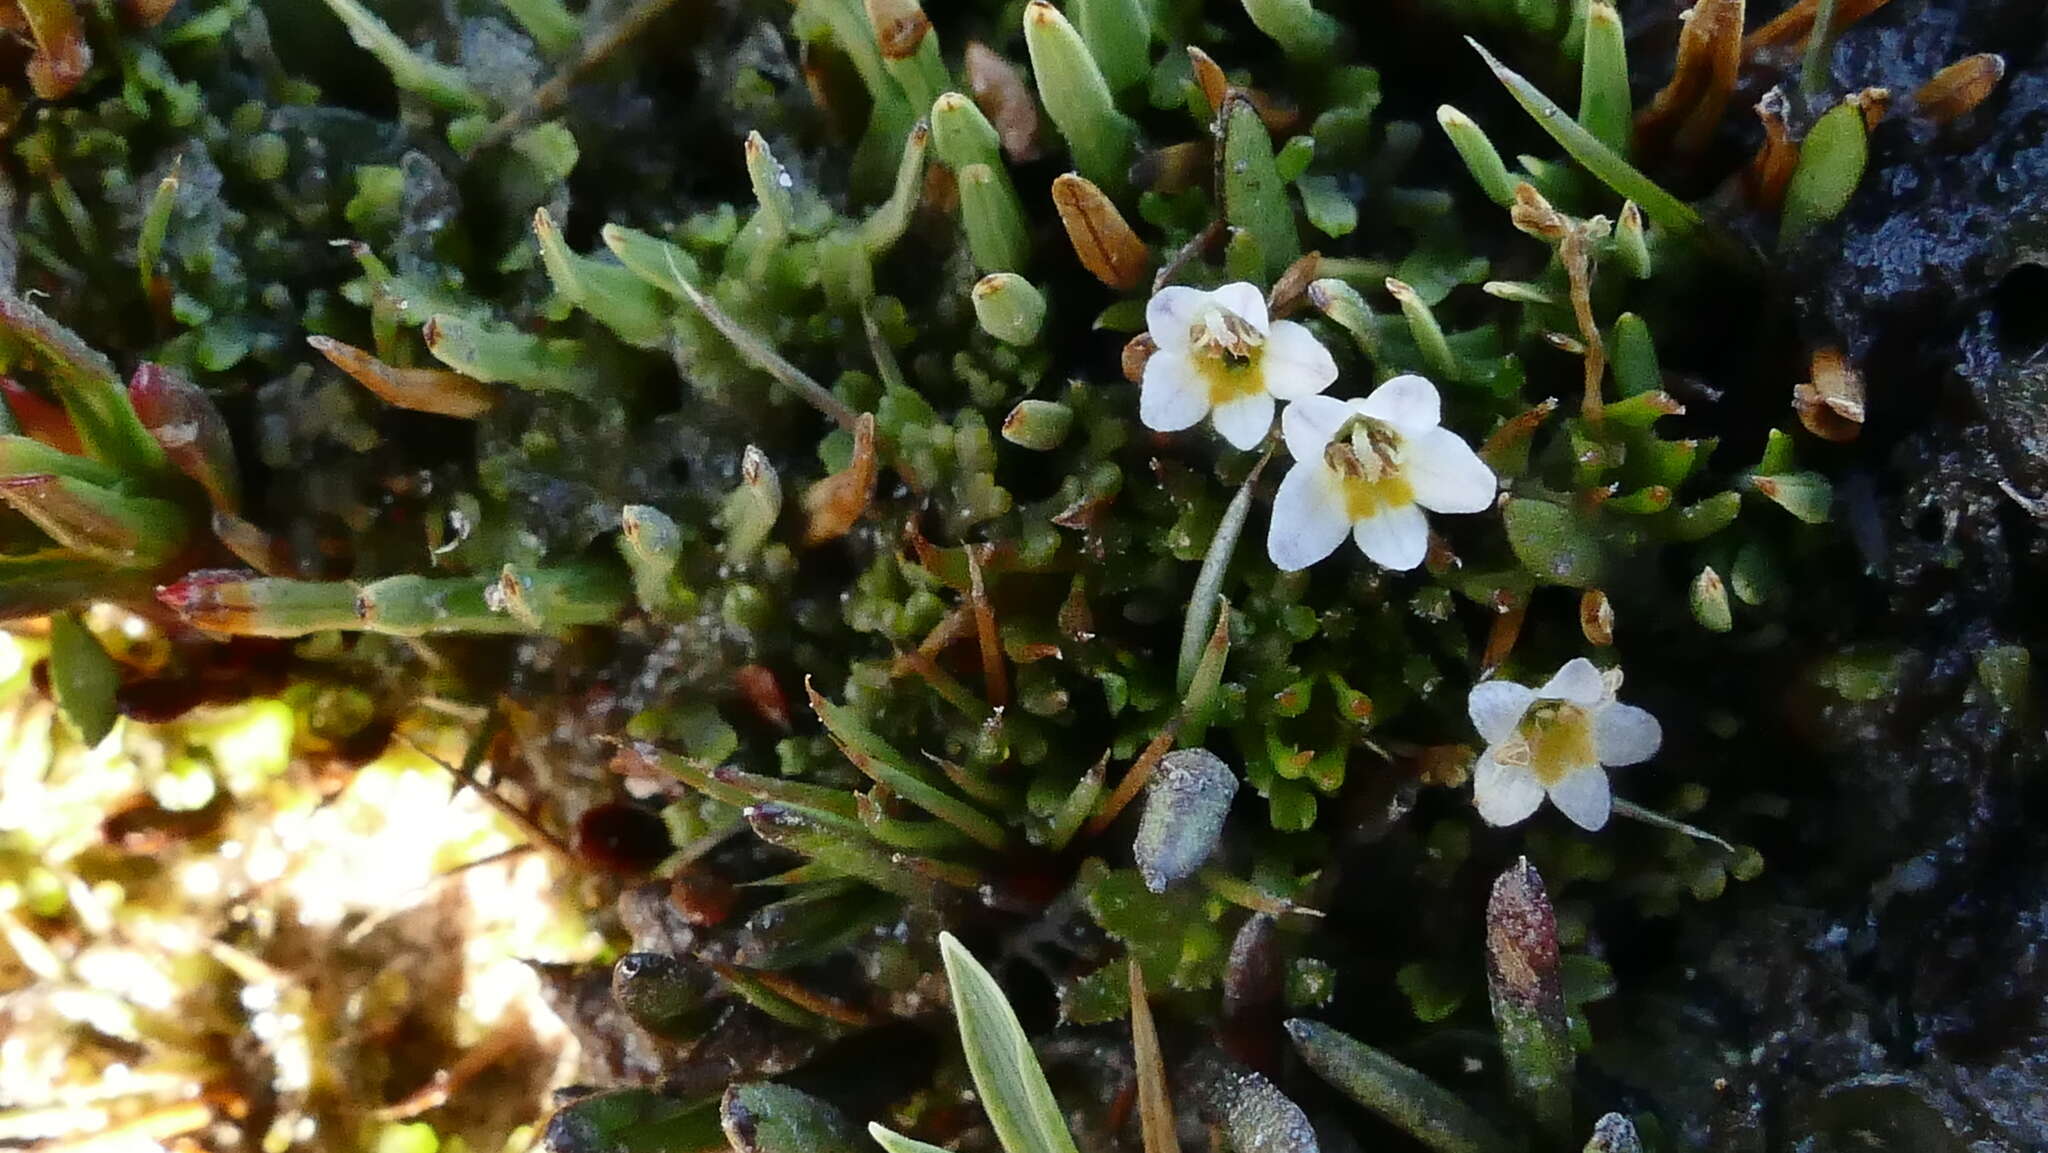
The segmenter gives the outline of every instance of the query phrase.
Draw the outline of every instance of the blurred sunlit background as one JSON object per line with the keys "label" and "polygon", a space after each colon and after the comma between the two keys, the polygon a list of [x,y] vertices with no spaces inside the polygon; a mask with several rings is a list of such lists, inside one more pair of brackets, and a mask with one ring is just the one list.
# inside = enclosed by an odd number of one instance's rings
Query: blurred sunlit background
{"label": "blurred sunlit background", "polygon": [[[37,635],[0,633],[0,1147],[48,1151],[361,1149],[397,1153],[528,1148],[547,1093],[574,1062],[563,1027],[542,1004],[530,961],[588,960],[604,945],[579,916],[575,879],[559,857],[523,837],[517,820],[458,782],[464,726],[399,735],[362,765],[307,741],[301,717],[334,701],[269,701],[193,711],[173,724],[122,723],[96,748],[83,747],[36,681],[45,643]],[[138,619],[93,621],[96,632],[150,645],[150,625]]]}

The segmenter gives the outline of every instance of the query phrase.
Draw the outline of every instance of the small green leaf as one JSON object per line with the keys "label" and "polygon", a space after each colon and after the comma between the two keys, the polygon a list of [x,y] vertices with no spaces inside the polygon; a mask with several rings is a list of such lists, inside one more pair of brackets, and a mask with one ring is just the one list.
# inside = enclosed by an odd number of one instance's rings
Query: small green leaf
{"label": "small green leaf", "polygon": [[910,1138],[894,1132],[876,1123],[869,1123],[868,1133],[883,1149],[886,1153],[953,1153],[945,1148]]}
{"label": "small green leaf", "polygon": [[1781,250],[1799,242],[1816,227],[1836,217],[1847,204],[1863,174],[1868,154],[1867,131],[1862,110],[1847,100],[1822,115],[1801,143],[1798,164],[1786,189],[1779,242]]}
{"label": "small green leaf", "polygon": [[949,982],[960,1036],[972,1077],[993,1129],[1007,1153],[1079,1153],[1023,1028],[997,982],[950,933],[940,933],[939,942]]}
{"label": "small green leaf", "polygon": [[1740,511],[1742,498],[1736,492],[1723,492],[1703,499],[1676,512],[1670,519],[1669,523],[1673,537],[1681,541],[1694,541],[1701,540],[1723,530],[1733,523]]}
{"label": "small green leaf", "polygon": [[50,679],[61,712],[88,746],[97,746],[111,731],[119,715],[114,696],[119,683],[119,668],[76,614],[66,613],[51,617],[50,650]]}
{"label": "small green leaf", "polygon": [[1751,483],[1757,491],[1804,523],[1820,524],[1828,521],[1833,488],[1826,477],[1816,472],[1804,471],[1752,477]]}
{"label": "small green leaf", "polygon": [[1357,204],[1343,194],[1335,177],[1323,174],[1301,176],[1296,185],[1301,195],[1305,215],[1313,227],[1332,238],[1342,237],[1355,230],[1359,217]]}
{"label": "small green leaf", "polygon": [[1218,117],[1222,132],[1224,200],[1227,222],[1257,239],[1267,271],[1262,280],[1276,279],[1301,253],[1290,201],[1286,196],[1270,136],[1250,99],[1240,95],[1227,100]]}
{"label": "small green leaf", "polygon": [[774,1083],[744,1083],[728,1086],[721,1101],[721,1125],[735,1153],[852,1153],[854,1131],[842,1113],[831,1104],[795,1089]]}
{"label": "small green leaf", "polygon": [[1531,574],[1552,583],[1581,588],[1597,585],[1605,565],[1599,542],[1586,532],[1571,509],[1546,501],[1525,498],[1509,500],[1502,513],[1511,548]]}

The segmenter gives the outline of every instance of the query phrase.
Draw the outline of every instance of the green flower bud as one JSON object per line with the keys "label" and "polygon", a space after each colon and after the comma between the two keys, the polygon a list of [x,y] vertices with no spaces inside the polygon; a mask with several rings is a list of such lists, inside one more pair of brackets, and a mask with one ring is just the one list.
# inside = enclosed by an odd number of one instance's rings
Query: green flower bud
{"label": "green flower bud", "polygon": [[1732,629],[1732,610],[1725,583],[1713,567],[1706,567],[1692,580],[1689,591],[1689,601],[1692,613],[1699,624],[1710,631],[1724,633]]}
{"label": "green flower bud", "polygon": [[976,316],[982,328],[997,339],[1013,345],[1027,345],[1036,340],[1045,316],[1046,306],[1043,295],[1023,277],[1011,272],[1000,272],[983,277],[972,287],[971,296]]}
{"label": "green flower bud", "polygon": [[1073,417],[1072,409],[1063,404],[1046,400],[1028,399],[1018,403],[1006,418],[1001,428],[1001,434],[1006,441],[1034,451],[1051,451],[1063,443],[1070,429]]}

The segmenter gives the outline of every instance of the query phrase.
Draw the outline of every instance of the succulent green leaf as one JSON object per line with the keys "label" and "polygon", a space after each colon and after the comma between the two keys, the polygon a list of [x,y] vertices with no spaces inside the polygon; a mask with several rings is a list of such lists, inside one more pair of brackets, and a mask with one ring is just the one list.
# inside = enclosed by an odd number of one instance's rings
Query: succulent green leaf
{"label": "succulent green leaf", "polygon": [[1240,94],[1228,98],[1218,118],[1222,139],[1223,159],[1222,168],[1225,217],[1232,226],[1243,230],[1257,241],[1265,262],[1265,281],[1275,280],[1302,253],[1291,206],[1279,172],[1271,139],[1251,100]]}
{"label": "succulent green leaf", "polygon": [[1578,124],[1617,156],[1627,156],[1632,119],[1632,110],[1623,26],[1617,10],[1610,4],[1597,0],[1587,6],[1581,63],[1581,86]]}
{"label": "succulent green leaf", "polygon": [[1818,226],[1836,217],[1847,205],[1861,179],[1868,157],[1867,130],[1861,108],[1846,100],[1822,115],[1801,143],[1798,164],[1786,188],[1779,240],[1781,250],[1796,244]]}
{"label": "succulent green leaf", "polygon": [[1277,42],[1289,56],[1309,60],[1321,60],[1328,56],[1336,43],[1338,22],[1327,14],[1316,10],[1310,0],[1242,0],[1245,10],[1260,31]]}
{"label": "succulent green leaf", "polygon": [[1549,501],[1529,498],[1513,498],[1503,507],[1503,518],[1512,550],[1531,574],[1551,583],[1581,588],[1597,586],[1606,566],[1600,544],[1586,529],[1571,509]]}
{"label": "succulent green leaf", "polygon": [[1145,80],[1151,71],[1150,48],[1152,37],[1150,5],[1143,0],[1074,0],[1075,23],[1112,92],[1120,93]]}
{"label": "succulent green leaf", "polygon": [[96,746],[110,733],[119,715],[115,698],[120,679],[118,667],[93,634],[74,613],[55,614],[50,620],[50,683],[63,716],[88,746]]}
{"label": "succulent green leaf", "polygon": [[1112,194],[1126,187],[1135,131],[1133,123],[1116,109],[1109,86],[1082,36],[1048,0],[1030,0],[1023,12],[1024,35],[1038,93],[1050,119],[1065,140],[1082,175]]}
{"label": "succulent green leaf", "polygon": [[722,1126],[734,1153],[851,1153],[854,1147],[854,1130],[842,1113],[833,1105],[788,1086],[764,1082],[734,1084],[725,1089],[720,1108]]}

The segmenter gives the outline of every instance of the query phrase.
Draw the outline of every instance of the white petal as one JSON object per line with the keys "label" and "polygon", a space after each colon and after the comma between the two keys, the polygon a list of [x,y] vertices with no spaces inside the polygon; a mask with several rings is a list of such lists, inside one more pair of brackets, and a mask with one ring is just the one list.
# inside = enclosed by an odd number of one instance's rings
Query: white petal
{"label": "white petal", "polygon": [[1207,414],[1210,407],[1208,389],[1183,353],[1157,352],[1147,361],[1142,379],[1140,401],[1140,417],[1145,426],[1158,431],[1177,431],[1193,426]]}
{"label": "white petal", "polygon": [[1161,352],[1182,353],[1189,347],[1191,328],[1211,301],[1210,294],[1198,289],[1176,285],[1162,289],[1149,300],[1146,310],[1148,333]]}
{"label": "white petal", "polygon": [[1410,504],[1383,508],[1375,516],[1356,522],[1353,534],[1358,546],[1371,560],[1389,570],[1406,571],[1418,567],[1426,556],[1428,542],[1428,525],[1422,509]]}
{"label": "white petal", "polygon": [[1330,353],[1304,325],[1284,320],[1274,322],[1262,352],[1261,364],[1267,390],[1281,400],[1295,400],[1322,392],[1338,379],[1338,369]]}
{"label": "white petal", "polygon": [[1543,699],[1562,700],[1585,706],[1594,706],[1604,699],[1605,685],[1597,668],[1584,657],[1574,659],[1563,666],[1547,683],[1537,690],[1538,696]]}
{"label": "white petal", "polygon": [[1661,726],[1653,715],[1641,708],[1610,701],[1593,712],[1595,752],[1601,764],[1617,766],[1632,765],[1651,759],[1661,746]]}
{"label": "white petal", "polygon": [[1281,482],[1273,500],[1268,538],[1268,553],[1275,566],[1285,571],[1298,571],[1327,557],[1339,546],[1351,528],[1342,489],[1335,476],[1319,458],[1295,464]]}
{"label": "white petal", "polygon": [[1494,680],[1480,683],[1473,688],[1468,699],[1469,716],[1478,735],[1490,746],[1499,744],[1515,732],[1536,695],[1533,689],[1514,681]]}
{"label": "white petal", "polygon": [[1255,330],[1264,336],[1269,332],[1268,314],[1265,294],[1253,284],[1246,282],[1235,282],[1220,287],[1209,294],[1212,301],[1244,320]]}
{"label": "white petal", "polygon": [[1214,428],[1234,447],[1248,450],[1256,447],[1272,428],[1275,400],[1262,392],[1231,399],[1213,410]]}
{"label": "white petal", "polygon": [[1393,378],[1380,385],[1365,400],[1361,410],[1366,415],[1386,422],[1405,434],[1415,436],[1438,425],[1440,420],[1440,397],[1434,384],[1419,375],[1405,374]]}
{"label": "white petal", "polygon": [[1416,503],[1432,511],[1444,513],[1477,513],[1492,507],[1497,494],[1497,482],[1494,473],[1462,439],[1447,429],[1435,427],[1407,440],[1402,461],[1403,474],[1412,486]]}
{"label": "white petal", "polygon": [[1313,395],[1292,401],[1283,412],[1281,419],[1282,433],[1290,453],[1297,461],[1321,463],[1325,449],[1338,429],[1353,415],[1355,403],[1320,395]]}
{"label": "white petal", "polygon": [[1549,790],[1550,799],[1571,821],[1589,831],[1598,831],[1607,823],[1612,805],[1609,781],[1605,771],[1596,767],[1573,772]]}
{"label": "white petal", "polygon": [[1474,800],[1480,814],[1489,825],[1506,826],[1520,822],[1534,812],[1544,798],[1544,788],[1525,768],[1503,765],[1494,759],[1490,750],[1479,759],[1474,772]]}

